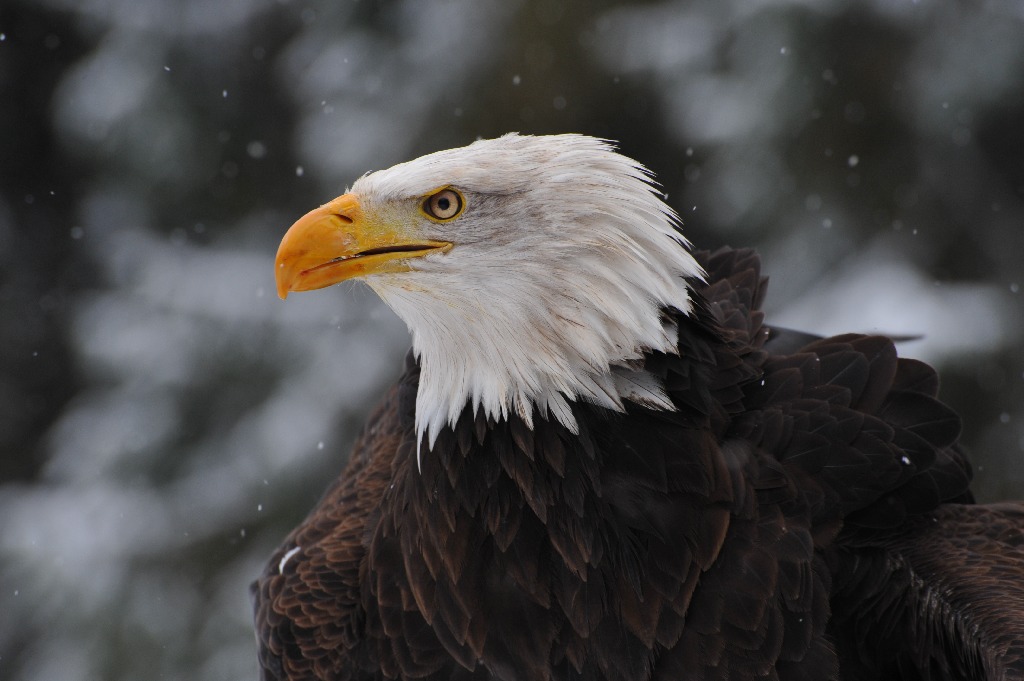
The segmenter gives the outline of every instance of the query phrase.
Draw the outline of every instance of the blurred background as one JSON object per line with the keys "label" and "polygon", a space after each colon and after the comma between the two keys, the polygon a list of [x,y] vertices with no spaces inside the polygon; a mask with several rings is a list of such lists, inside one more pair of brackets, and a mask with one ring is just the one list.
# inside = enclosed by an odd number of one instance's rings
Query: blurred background
{"label": "blurred background", "polygon": [[771,282],[769,318],[805,330],[924,334],[901,350],[940,366],[944,398],[963,414],[980,499],[1024,497],[1024,76],[1024,4],[1017,2],[902,0],[716,0],[632,2],[565,0],[223,0],[4,0],[0,15],[0,677],[9,681],[256,679],[247,587],[278,542],[306,513],[342,466],[357,428],[379,393],[397,376],[408,341],[404,326],[362,286],[349,285],[280,302],[274,294],[272,260],[280,236],[297,216],[340,193],[359,175],[427,152],[509,132],[581,132],[618,140],[624,152],[654,169],[696,246],[751,245],[761,250]]}

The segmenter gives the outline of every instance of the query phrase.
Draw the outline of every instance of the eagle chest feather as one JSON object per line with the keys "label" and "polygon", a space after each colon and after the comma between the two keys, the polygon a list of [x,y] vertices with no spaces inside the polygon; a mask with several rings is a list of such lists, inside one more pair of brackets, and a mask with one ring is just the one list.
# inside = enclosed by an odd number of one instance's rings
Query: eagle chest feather
{"label": "eagle chest feather", "polygon": [[[653,667],[655,647],[675,648],[684,632],[685,616],[701,576],[716,559],[735,511],[746,511],[752,528],[757,513],[736,507],[735,485],[746,485],[704,433],[710,414],[643,415],[638,408],[631,419],[578,418],[585,426],[575,435],[560,425],[537,420],[532,430],[515,417],[496,424],[467,411],[453,428],[444,430],[418,472],[411,454],[415,441],[411,428],[393,463],[395,484],[385,491],[366,558],[372,576],[368,604],[378,609],[379,622],[368,623],[369,638],[398,639],[390,648],[407,643],[409,618],[423,617],[422,627],[437,636],[438,663],[450,656],[468,671],[484,659],[497,678],[544,679],[560,668],[586,678],[635,679]],[[395,675],[418,676],[435,670],[422,665],[423,650],[394,656]],[[732,580],[721,575],[722,588]]]}

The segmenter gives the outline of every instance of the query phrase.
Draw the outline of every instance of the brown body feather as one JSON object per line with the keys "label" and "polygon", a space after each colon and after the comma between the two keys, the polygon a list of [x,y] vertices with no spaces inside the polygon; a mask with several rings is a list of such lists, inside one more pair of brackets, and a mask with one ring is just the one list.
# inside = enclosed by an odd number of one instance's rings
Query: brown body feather
{"label": "brown body feather", "polygon": [[937,378],[926,364],[898,358],[890,339],[852,335],[816,340],[763,326],[760,306],[766,287],[755,252],[727,250],[697,256],[709,273],[707,286],[694,282],[696,303],[692,316],[677,315],[680,355],[648,354],[644,368],[664,380],[677,412],[656,411],[630,404],[625,415],[577,403],[578,436],[535,413],[531,430],[520,419],[486,420],[467,409],[454,427],[445,428],[417,470],[414,413],[418,368],[411,358],[404,376],[370,418],[340,479],[276,553],[253,588],[263,677],[268,680],[331,679],[455,679],[643,681],[649,679],[871,679],[1024,678],[1024,505],[972,506],[969,491],[970,468],[957,446],[959,419],[936,398]]}

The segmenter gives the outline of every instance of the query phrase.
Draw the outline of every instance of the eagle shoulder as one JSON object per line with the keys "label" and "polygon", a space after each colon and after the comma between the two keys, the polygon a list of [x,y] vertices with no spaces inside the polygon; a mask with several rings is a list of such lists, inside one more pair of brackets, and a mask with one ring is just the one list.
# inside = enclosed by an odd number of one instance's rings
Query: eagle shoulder
{"label": "eagle shoulder", "polygon": [[[373,519],[391,475],[392,460],[402,435],[399,413],[402,406],[401,385],[391,389],[370,416],[356,440],[347,466],[306,519],[291,532],[269,561],[262,575],[250,587],[254,608],[260,661],[264,681],[293,681],[299,679],[332,678],[361,651],[365,620],[361,595],[365,558],[364,536]],[[373,660],[363,659],[370,666]]]}

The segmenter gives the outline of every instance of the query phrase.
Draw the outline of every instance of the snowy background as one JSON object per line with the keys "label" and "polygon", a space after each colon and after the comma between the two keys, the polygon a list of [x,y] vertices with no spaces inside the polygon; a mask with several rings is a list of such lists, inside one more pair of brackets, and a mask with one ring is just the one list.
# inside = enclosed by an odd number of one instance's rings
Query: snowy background
{"label": "snowy background", "polygon": [[251,680],[257,675],[247,587],[275,546],[306,512],[341,467],[355,431],[376,397],[397,374],[408,341],[404,327],[367,290],[353,284],[280,302],[274,295],[272,260],[280,236],[298,215],[335,196],[358,175],[430,151],[508,132],[582,132],[619,140],[624,151],[654,169],[697,246],[754,245],[762,252],[772,281],[769,311],[775,321],[814,331],[876,330],[926,336],[901,348],[941,367],[945,399],[963,413],[983,500],[1024,496],[1024,118],[1024,2],[754,0],[616,3],[609,0],[417,0],[308,2],[296,0],[5,0],[0,7],[0,677],[6,681]]}

